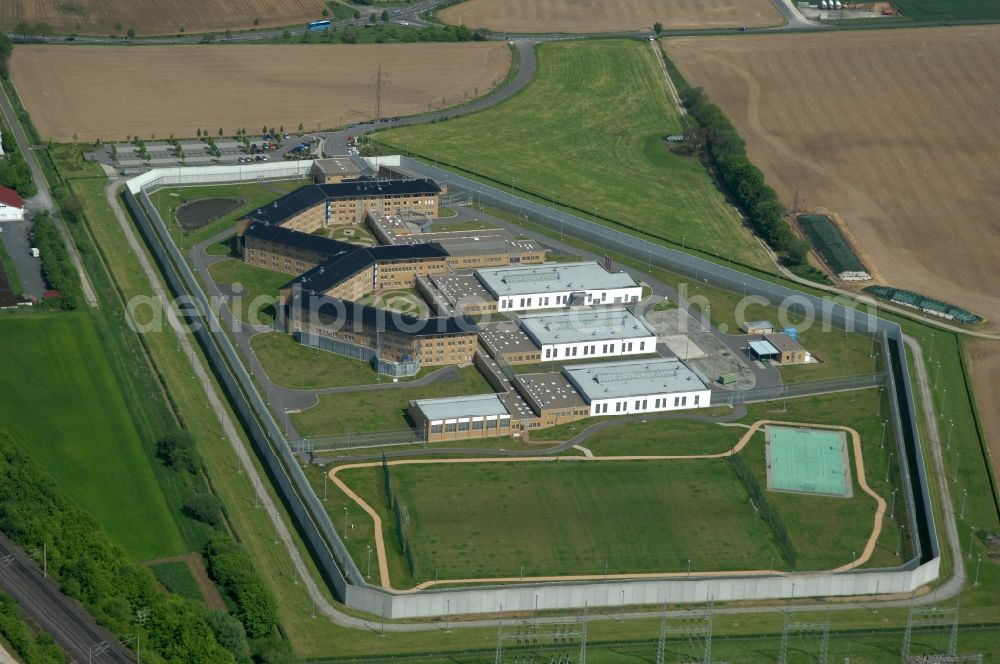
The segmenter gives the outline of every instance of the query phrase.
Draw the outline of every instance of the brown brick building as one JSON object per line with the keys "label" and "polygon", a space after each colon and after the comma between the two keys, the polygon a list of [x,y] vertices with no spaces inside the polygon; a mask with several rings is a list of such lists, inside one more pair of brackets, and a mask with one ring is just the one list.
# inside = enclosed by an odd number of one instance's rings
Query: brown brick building
{"label": "brown brick building", "polygon": [[411,212],[431,216],[438,216],[441,189],[434,181],[427,179],[393,180],[359,179],[333,183],[306,185],[246,215],[248,220],[274,226],[280,226],[309,234],[328,225],[362,224],[368,211],[392,215]]}
{"label": "brown brick building", "polygon": [[287,331],[291,334],[307,333],[378,351],[380,358],[395,362],[419,361],[421,366],[460,364],[471,362],[477,346],[478,325],[468,317],[440,317],[422,318],[331,297],[317,296],[298,290],[290,295],[285,307]]}

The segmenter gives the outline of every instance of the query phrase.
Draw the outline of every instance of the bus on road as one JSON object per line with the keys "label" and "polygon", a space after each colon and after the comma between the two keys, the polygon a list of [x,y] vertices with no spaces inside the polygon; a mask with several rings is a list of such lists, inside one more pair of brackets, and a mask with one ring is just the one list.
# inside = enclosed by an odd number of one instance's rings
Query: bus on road
{"label": "bus on road", "polygon": [[307,25],[308,30],[313,31],[320,31],[327,30],[331,28],[331,20],[318,20],[316,21],[312,21]]}

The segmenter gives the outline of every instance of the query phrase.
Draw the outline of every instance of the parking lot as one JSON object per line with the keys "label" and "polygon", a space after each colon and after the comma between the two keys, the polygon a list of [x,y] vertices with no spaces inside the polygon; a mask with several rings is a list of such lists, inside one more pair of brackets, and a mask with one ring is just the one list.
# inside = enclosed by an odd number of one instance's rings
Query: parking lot
{"label": "parking lot", "polygon": [[146,156],[142,158],[139,147],[133,143],[108,144],[94,153],[100,162],[124,170],[151,167],[226,165],[283,159],[288,155],[299,158],[309,158],[319,151],[320,139],[307,135],[301,136],[287,134],[265,141],[262,135],[249,136],[247,143],[231,138],[214,139],[214,151],[208,142],[195,140],[178,141],[175,145],[168,141],[145,141]]}

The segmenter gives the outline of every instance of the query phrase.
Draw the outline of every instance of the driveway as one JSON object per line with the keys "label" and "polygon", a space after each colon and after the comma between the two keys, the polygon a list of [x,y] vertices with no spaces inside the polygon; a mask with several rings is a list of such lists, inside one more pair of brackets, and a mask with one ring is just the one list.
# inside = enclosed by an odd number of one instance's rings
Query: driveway
{"label": "driveway", "polygon": [[23,294],[33,297],[41,298],[46,288],[45,282],[42,276],[40,259],[34,258],[30,255],[31,242],[29,236],[32,222],[26,221],[12,221],[0,223],[0,239],[11,258],[22,286]]}

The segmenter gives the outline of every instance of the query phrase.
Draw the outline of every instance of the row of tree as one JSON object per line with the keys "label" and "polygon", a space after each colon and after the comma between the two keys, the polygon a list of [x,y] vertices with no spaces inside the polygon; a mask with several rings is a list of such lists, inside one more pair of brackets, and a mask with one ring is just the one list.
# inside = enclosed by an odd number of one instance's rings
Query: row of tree
{"label": "row of tree", "polygon": [[24,621],[18,611],[15,601],[7,595],[0,595],[0,635],[18,657],[26,664],[63,664],[65,660],[65,655],[46,632],[33,633]]}
{"label": "row of tree", "polygon": [[27,198],[33,196],[37,193],[37,188],[33,179],[31,171],[24,157],[20,152],[12,132],[0,122],[0,129],[2,129],[2,144],[4,156],[0,161],[0,185],[16,190],[20,196]]}
{"label": "row of tree", "polygon": [[726,457],[742,482],[756,511],[772,530],[785,558],[791,567],[795,568],[797,561],[797,553],[785,526],[777,512],[769,502],[753,472],[739,453],[736,453]]}
{"label": "row of tree", "polygon": [[[483,41],[487,36],[479,30],[470,30],[467,26],[437,25],[417,29],[388,24],[383,24],[375,21],[362,28],[351,27],[340,30],[330,29],[318,33],[306,30],[302,33],[300,41],[307,43],[318,41],[328,43],[356,43],[373,41],[378,43],[448,42]],[[283,38],[288,40],[292,38],[291,31],[285,31]]]}
{"label": "row of tree", "polygon": [[765,183],[763,174],[748,158],[744,142],[720,108],[709,100],[701,87],[686,87],[681,92],[682,102],[697,124],[688,128],[689,133],[695,133],[688,138],[705,147],[705,154],[726,188],[746,215],[753,230],[776,251],[784,254],[790,264],[797,265],[805,263],[810,246],[808,242],[796,237],[784,218],[785,210],[773,189]]}
{"label": "row of tree", "polygon": [[69,253],[53,220],[46,214],[41,214],[35,218],[33,230],[33,244],[40,250],[43,276],[50,288],[57,290],[60,294],[59,302],[62,309],[71,310],[79,308],[82,298],[82,292],[79,275],[70,257]]}
{"label": "row of tree", "polygon": [[149,568],[129,561],[122,550],[112,543],[99,523],[88,513],[80,509],[62,494],[58,486],[33,459],[20,452],[14,440],[8,433],[0,431],[0,529],[23,548],[30,550],[46,548],[49,574],[58,580],[64,592],[84,603],[99,622],[117,634],[141,634],[143,661],[152,664],[226,664],[237,659],[221,645],[205,605],[160,591]]}
{"label": "row of tree", "polygon": [[209,530],[204,549],[210,574],[233,603],[243,637],[243,651],[246,651],[246,636],[256,639],[271,637],[277,624],[277,606],[271,591],[255,571],[251,560],[244,550],[232,540],[226,529],[223,504],[216,496],[208,491],[202,476],[203,463],[192,434],[185,430],[175,430],[162,437],[157,444],[157,456],[175,475],[175,479],[187,496],[183,499],[182,511],[186,516],[207,525]]}

